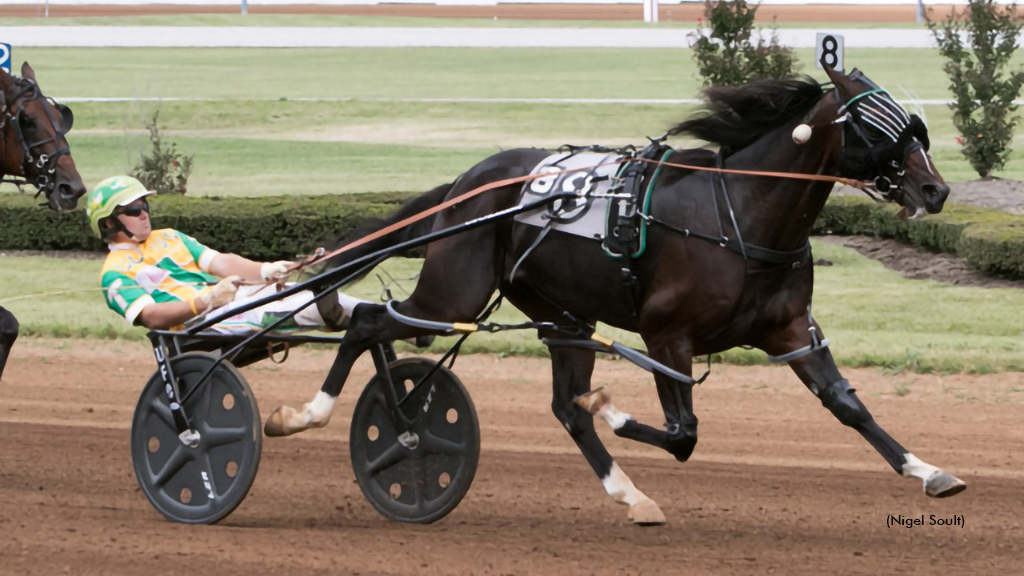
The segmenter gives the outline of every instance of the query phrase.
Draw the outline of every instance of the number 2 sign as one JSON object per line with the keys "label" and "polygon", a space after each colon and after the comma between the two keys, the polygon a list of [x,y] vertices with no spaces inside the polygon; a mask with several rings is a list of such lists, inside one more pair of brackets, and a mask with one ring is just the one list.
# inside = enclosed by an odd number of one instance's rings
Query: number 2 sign
{"label": "number 2 sign", "polygon": [[11,56],[12,52],[10,44],[0,43],[0,69],[2,69],[9,74],[11,73]]}
{"label": "number 2 sign", "polygon": [[824,65],[841,72],[844,71],[844,40],[843,36],[837,34],[823,33],[817,33],[816,42],[816,62],[817,68],[821,69]]}

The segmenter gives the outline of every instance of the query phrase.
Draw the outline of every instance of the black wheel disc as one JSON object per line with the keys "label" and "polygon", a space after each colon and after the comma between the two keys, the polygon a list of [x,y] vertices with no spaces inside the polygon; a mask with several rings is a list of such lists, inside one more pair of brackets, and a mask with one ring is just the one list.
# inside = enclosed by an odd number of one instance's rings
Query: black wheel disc
{"label": "black wheel disc", "polygon": [[[132,458],[137,479],[143,492],[154,508],[171,521],[190,524],[212,524],[228,516],[245,498],[255,478],[261,457],[262,437],[258,408],[249,385],[233,365],[225,361],[214,371],[209,380],[184,406],[192,427],[202,438],[195,449],[182,443],[175,429],[164,384],[159,372],[153,375],[143,391],[134,413],[131,437]],[[183,398],[194,386],[215,361],[215,357],[206,353],[193,352],[180,355],[170,362]]]}
{"label": "black wheel disc", "polygon": [[379,513],[392,520],[415,523],[433,523],[454,510],[468,491],[475,475],[479,458],[480,439],[477,415],[469,394],[456,376],[445,368],[439,368],[426,384],[409,393],[406,392],[434,367],[434,361],[418,358],[398,360],[390,365],[391,375],[400,401],[408,395],[401,408],[406,417],[413,420],[409,432],[416,437],[414,447],[401,443],[399,429],[388,410],[381,379],[376,375],[363,391],[355,407],[350,432],[350,448],[354,471],[362,492]]}

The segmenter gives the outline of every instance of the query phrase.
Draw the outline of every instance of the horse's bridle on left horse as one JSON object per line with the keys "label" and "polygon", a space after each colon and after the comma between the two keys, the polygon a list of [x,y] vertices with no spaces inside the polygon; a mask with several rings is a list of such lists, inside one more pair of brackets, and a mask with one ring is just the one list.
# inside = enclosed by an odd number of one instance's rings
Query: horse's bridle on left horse
{"label": "horse's bridle on left horse", "polygon": [[[71,153],[65,136],[72,128],[74,118],[70,108],[44,96],[36,83],[29,79],[15,79],[14,87],[20,90],[8,101],[6,92],[0,92],[0,140],[4,145],[4,153],[7,147],[5,135],[8,129],[13,130],[17,140],[23,150],[22,173],[24,180],[14,179],[1,179],[0,183],[13,183],[20,187],[26,184],[33,184],[37,189],[36,197],[44,193],[48,196],[54,191],[56,166],[60,156]],[[48,101],[62,116],[56,119],[50,108],[44,105],[42,107],[54,130],[54,136],[35,142],[28,142],[21,125],[20,116],[24,112],[25,104],[34,100]],[[33,150],[52,142],[60,146],[50,154],[41,153],[37,156],[33,155]],[[34,181],[30,181],[29,177],[34,177]]]}

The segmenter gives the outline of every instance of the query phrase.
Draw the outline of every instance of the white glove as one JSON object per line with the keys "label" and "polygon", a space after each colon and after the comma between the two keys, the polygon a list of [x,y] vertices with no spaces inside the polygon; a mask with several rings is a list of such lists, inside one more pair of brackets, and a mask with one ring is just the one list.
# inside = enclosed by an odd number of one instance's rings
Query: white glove
{"label": "white glove", "polygon": [[260,273],[261,277],[264,281],[275,280],[287,273],[288,269],[292,262],[288,261],[279,261],[275,262],[266,262],[261,264],[260,269]]}
{"label": "white glove", "polygon": [[240,277],[235,275],[224,278],[211,289],[200,294],[199,298],[207,304],[209,311],[223,306],[233,301],[237,291],[237,285],[234,283],[240,281]]}

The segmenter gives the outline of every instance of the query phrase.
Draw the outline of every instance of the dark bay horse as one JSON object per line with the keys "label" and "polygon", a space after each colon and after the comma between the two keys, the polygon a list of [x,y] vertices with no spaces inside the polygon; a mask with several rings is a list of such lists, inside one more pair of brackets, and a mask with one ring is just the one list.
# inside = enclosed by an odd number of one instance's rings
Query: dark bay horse
{"label": "dark bay horse", "polygon": [[[0,162],[0,182],[34,185],[45,197],[47,206],[58,213],[75,209],[79,198],[87,191],[71,156],[66,136],[73,124],[73,116],[70,109],[45,97],[37,84],[34,70],[26,61],[21,68],[21,78],[10,75],[0,68]],[[17,338],[19,326],[13,314],[0,306],[0,374],[1,378],[12,345]]]}
{"label": "dark bay horse", "polygon": [[[548,235],[512,274],[516,263],[537,237],[540,229],[508,220],[430,243],[415,292],[396,307],[403,316],[442,322],[471,322],[484,310],[496,289],[532,320],[565,323],[566,312],[592,326],[598,322],[640,333],[653,359],[683,374],[692,375],[692,358],[745,345],[785,358],[804,384],[839,421],[860,433],[899,475],[920,478],[929,497],[951,496],[965,489],[963,481],[919,459],[882,430],[838,369],[827,346],[810,346],[822,332],[809,314],[814,282],[809,236],[834,184],[827,182],[695,171],[665,166],[652,192],[650,216],[661,225],[650,225],[646,251],[634,264],[642,295],[638,303],[621,279],[621,262],[608,257],[595,240],[557,232]],[[857,71],[845,75],[828,69],[834,88],[827,90],[811,80],[764,81],[742,87],[709,89],[705,111],[670,130],[722,145],[715,159],[721,168],[840,176],[876,182],[874,192],[903,206],[903,214],[915,217],[940,212],[950,190],[928,157],[928,128]],[[656,371],[655,383],[665,417],[665,427],[648,427],[615,408],[606,391],[590,391],[595,351],[552,345],[553,410],[615,501],[630,505],[629,518],[638,523],[660,524],[666,521],[658,505],[637,489],[605,449],[594,428],[594,414],[608,423],[617,435],[660,447],[682,462],[690,458],[698,438],[691,385]],[[281,406],[266,420],[265,433],[275,437],[325,425],[355,360],[373,344],[430,333],[395,320],[382,305],[358,306],[331,370],[318,395],[301,410]],[[417,197],[384,224],[391,223],[492,182],[526,175],[551,153],[543,150],[524,149],[501,152],[479,163],[454,182]],[[443,229],[515,206],[522,186],[518,184],[496,189],[439,212],[434,218],[345,254],[342,263],[432,230]],[[785,266],[767,262],[752,247],[802,256]],[[722,245],[682,233],[684,228],[715,238],[723,221]],[[541,334],[555,344],[566,335],[553,331]],[[746,258],[737,244],[740,237],[747,243]]]}

